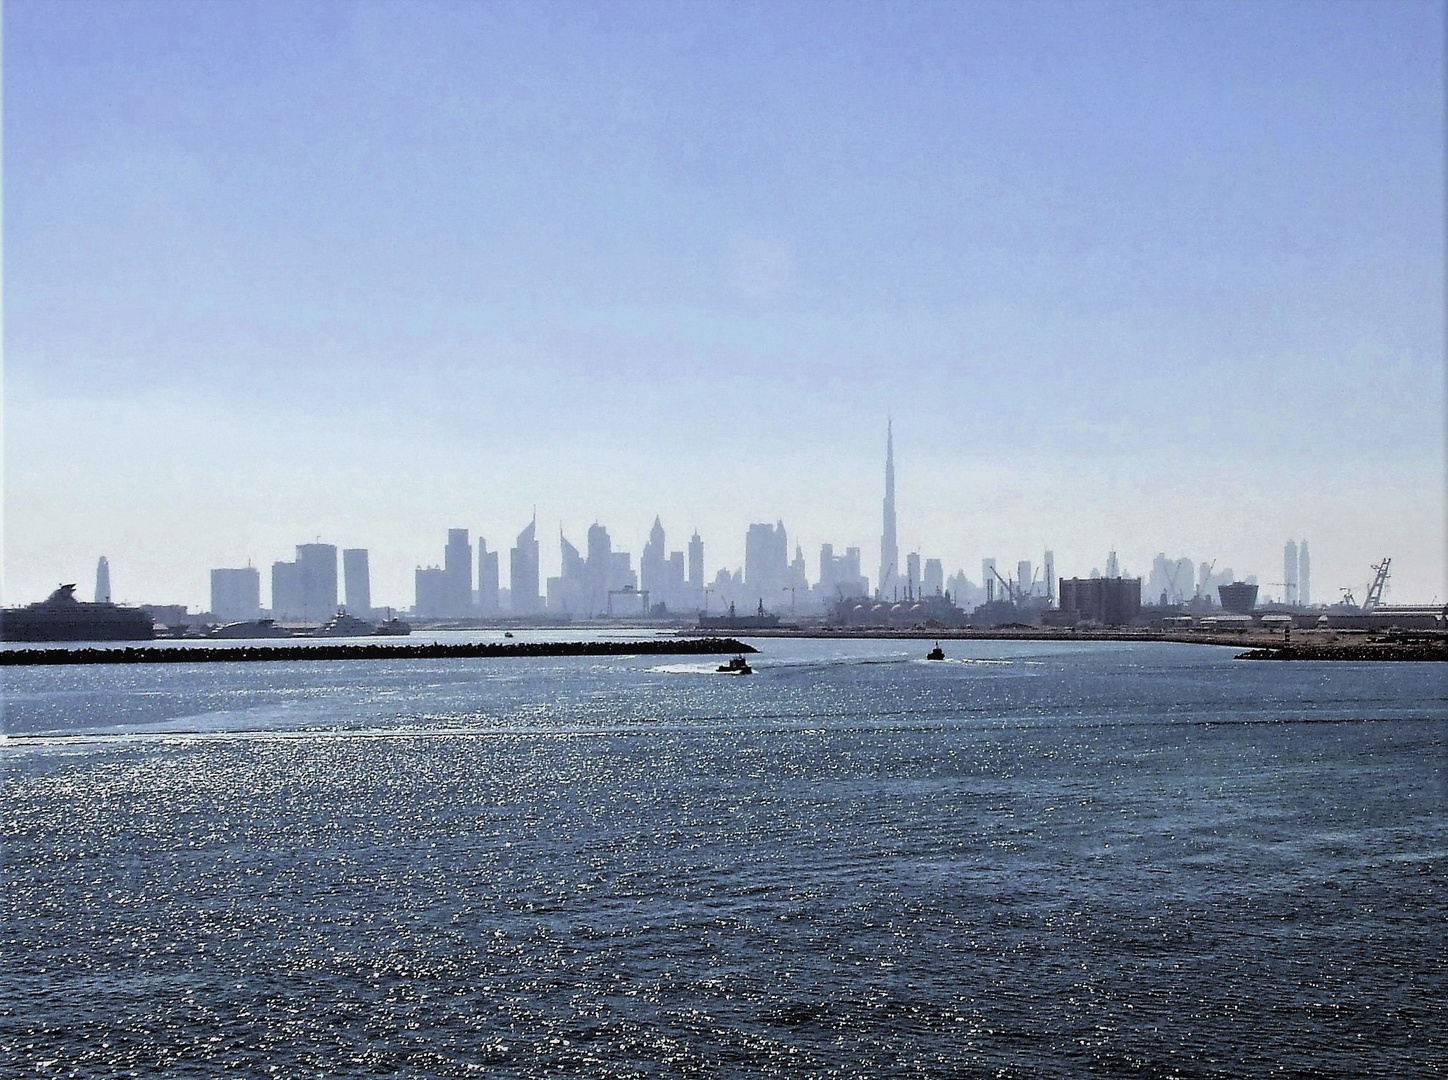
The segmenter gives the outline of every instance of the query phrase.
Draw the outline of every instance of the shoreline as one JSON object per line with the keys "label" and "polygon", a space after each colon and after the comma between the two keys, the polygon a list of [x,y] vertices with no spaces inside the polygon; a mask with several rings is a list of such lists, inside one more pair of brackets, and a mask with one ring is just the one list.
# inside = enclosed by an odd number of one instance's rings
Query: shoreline
{"label": "shoreline", "polygon": [[200,646],[192,648],[156,648],[152,647],[15,649],[0,651],[0,667],[106,664],[157,664],[227,662],[271,662],[357,660],[657,655],[713,655],[753,653],[758,650],[733,638],[708,637],[691,639],[669,638],[632,641],[441,643],[410,645],[380,644],[340,644],[280,646]]}
{"label": "shoreline", "polygon": [[[749,638],[866,639],[913,641],[999,641],[1169,643],[1219,646],[1244,650],[1236,659],[1324,660],[1339,661],[1448,661],[1448,634],[1378,631],[1322,630],[1297,631],[1286,640],[1281,633],[1259,629],[1218,631],[1182,630],[1157,630],[1145,628],[1055,628],[1032,627],[909,629],[821,628],[778,627],[739,631]],[[699,632],[683,630],[681,636]]]}

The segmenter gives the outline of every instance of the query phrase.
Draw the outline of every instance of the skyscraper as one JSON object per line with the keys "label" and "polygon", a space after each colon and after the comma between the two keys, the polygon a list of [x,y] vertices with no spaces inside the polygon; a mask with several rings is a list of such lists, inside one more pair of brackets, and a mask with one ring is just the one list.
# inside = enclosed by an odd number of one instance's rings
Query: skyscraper
{"label": "skyscraper", "polygon": [[895,479],[893,453],[893,421],[887,421],[887,453],[881,546],[881,559],[878,583],[878,593],[882,599],[887,599],[897,585],[898,569],[898,553],[896,532]]}
{"label": "skyscraper", "polygon": [[940,596],[945,592],[943,564],[940,559],[925,559],[921,582],[918,596]]}
{"label": "skyscraper", "polygon": [[213,569],[210,573],[211,601],[211,613],[214,618],[222,622],[255,620],[260,617],[260,573],[255,567]]}
{"label": "skyscraper", "polygon": [[345,606],[349,612],[356,616],[365,618],[371,609],[369,556],[367,549],[344,549],[342,553]]}
{"label": "skyscraper", "polygon": [[588,528],[586,545],[587,551],[584,569],[585,595],[585,610],[587,614],[594,615],[607,611],[609,591],[620,586],[614,577],[614,562],[610,536],[605,526],[596,522]]}
{"label": "skyscraper", "polygon": [[1311,605],[1310,580],[1310,559],[1308,543],[1304,538],[1299,547],[1298,601],[1303,607]]}
{"label": "skyscraper", "polygon": [[1284,546],[1284,576],[1283,580],[1284,594],[1284,604],[1293,605],[1298,604],[1298,573],[1299,569],[1298,550],[1296,543],[1289,539]]}
{"label": "skyscraper", "polygon": [[448,530],[448,538],[444,554],[445,592],[444,613],[447,617],[460,618],[468,616],[472,609],[472,551],[468,529],[453,528]]}
{"label": "skyscraper", "polygon": [[111,599],[111,589],[108,560],[104,555],[99,558],[96,571],[96,579],[94,601],[98,603],[109,603]]}
{"label": "skyscraper", "polygon": [[539,547],[536,537],[536,514],[527,527],[519,534],[515,545],[510,552],[510,594],[512,611],[516,614],[535,614],[540,610],[539,577]]}
{"label": "skyscraper", "polygon": [[667,603],[668,598],[665,574],[665,567],[667,560],[665,532],[657,515],[644,548],[639,563],[640,579],[640,588],[650,593],[651,603]]}
{"label": "skyscraper", "polygon": [[271,609],[273,618],[279,621],[296,619],[302,616],[304,605],[299,570],[296,562],[279,561],[272,564],[271,572]]}
{"label": "skyscraper", "polygon": [[704,586],[704,559],[703,542],[696,529],[688,544],[688,584],[690,589],[702,593]]}
{"label": "skyscraper", "polygon": [[322,622],[334,615],[338,606],[338,581],[337,548],[331,544],[314,543],[296,546],[296,563],[301,605],[300,615],[304,620]]}
{"label": "skyscraper", "polygon": [[761,602],[768,611],[777,609],[781,598],[780,593],[786,588],[789,571],[789,560],[786,532],[781,521],[772,526],[768,524],[751,524],[746,534],[744,580],[748,602],[753,605]]}
{"label": "skyscraper", "polygon": [[478,608],[484,614],[496,614],[500,609],[499,584],[500,569],[498,551],[488,552],[483,538],[479,537],[477,548],[478,576]]}

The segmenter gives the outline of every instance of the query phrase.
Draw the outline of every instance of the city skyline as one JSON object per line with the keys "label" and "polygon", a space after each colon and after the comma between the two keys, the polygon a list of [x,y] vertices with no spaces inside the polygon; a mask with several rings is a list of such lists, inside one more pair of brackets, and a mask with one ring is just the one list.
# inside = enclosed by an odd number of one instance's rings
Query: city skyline
{"label": "city skyline", "polygon": [[[1041,562],[1019,558],[1014,573],[1000,573],[997,556],[982,557],[979,581],[928,552],[907,549],[903,574],[893,544],[896,529],[894,423],[887,420],[879,572],[873,582],[863,572],[861,547],[820,542],[812,576],[797,536],[791,545],[784,522],[750,524],[745,533],[743,566],[724,565],[708,575],[704,541],[695,529],[684,550],[672,548],[660,516],[656,515],[635,567],[633,551],[616,547],[606,526],[596,520],[586,531],[586,558],[559,527],[557,575],[550,575],[537,538],[537,509],[508,551],[510,572],[505,586],[499,574],[501,550],[487,551],[486,538],[459,527],[448,527],[441,565],[418,563],[413,572],[413,603],[371,603],[370,551],[317,542],[295,545],[295,560],[271,563],[269,606],[261,605],[261,570],[248,562],[246,567],[210,568],[210,604],[194,605],[223,619],[250,619],[265,611],[279,620],[313,622],[343,606],[352,611],[406,610],[423,619],[457,619],[648,614],[657,605],[675,616],[708,610],[711,593],[719,610],[737,603],[778,612],[825,612],[839,599],[870,596],[885,601],[945,595],[967,610],[994,600],[1029,597],[1053,605],[1058,581],[1055,551],[1045,548]],[[1259,584],[1256,571],[1239,573],[1216,558],[1196,564],[1190,555],[1171,558],[1159,551],[1147,570],[1133,570],[1113,548],[1099,565],[1070,570],[1059,578],[1135,577],[1145,604],[1182,604],[1204,597],[1215,604],[1217,586],[1244,580]],[[1294,606],[1311,606],[1309,541],[1288,539],[1283,548],[1283,581],[1267,582],[1261,598]],[[110,594],[109,560],[102,554],[96,570],[96,600]],[[1355,583],[1316,605],[1322,607],[1367,589]]]}
{"label": "city skyline", "polygon": [[1055,553],[1061,574],[1086,573],[1112,550],[1141,573],[1160,551],[1279,579],[1284,538],[1311,537],[1314,596],[1363,587],[1373,562],[1392,556],[1395,595],[1422,601],[1448,596],[1445,430],[1443,10],[1441,4],[858,4],[569,9],[545,5],[41,4],[6,4],[4,603],[35,600],[109,556],[118,597],[204,605],[209,567],[285,561],[308,538],[368,550],[375,603],[405,602],[448,528],[465,527],[505,552],[536,505],[545,589],[558,525],[577,544],[596,520],[637,556],[657,515],[679,541],[698,530],[715,565],[742,567],[748,525],[783,521],[813,570],[820,543],[859,548],[870,578],[880,564],[880,431],[892,416],[899,439],[898,546],[966,569]]}

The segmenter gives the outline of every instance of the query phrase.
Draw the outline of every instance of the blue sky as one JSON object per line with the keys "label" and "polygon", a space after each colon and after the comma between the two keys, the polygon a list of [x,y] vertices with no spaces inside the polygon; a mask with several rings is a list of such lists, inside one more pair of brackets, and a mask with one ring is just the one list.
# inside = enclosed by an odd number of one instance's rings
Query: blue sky
{"label": "blue sky", "polygon": [[885,414],[897,422],[902,543],[978,575],[981,557],[1034,558],[1053,546],[1062,573],[1088,572],[1114,546],[1133,570],[1162,550],[1277,579],[1283,540],[1309,538],[1319,598],[1367,580],[1369,562],[1393,555],[1397,599],[1445,598],[1444,11],[1443,4],[812,4],[10,3],[4,5],[5,599],[30,600],[110,556],[118,595],[204,606],[209,566],[272,562],[313,537],[373,548],[374,597],[409,604],[413,566],[439,561],[446,527],[464,526],[506,545],[537,506],[545,538],[561,523],[575,542],[596,518],[636,553],[657,511],[678,548],[699,527],[712,565],[740,563],[746,524],[781,517],[812,563],[820,541],[862,545],[875,566]]}

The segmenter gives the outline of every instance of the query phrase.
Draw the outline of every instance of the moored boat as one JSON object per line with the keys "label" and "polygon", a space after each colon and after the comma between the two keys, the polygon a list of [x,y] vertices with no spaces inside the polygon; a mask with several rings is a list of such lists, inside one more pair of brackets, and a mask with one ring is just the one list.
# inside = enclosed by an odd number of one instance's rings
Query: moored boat
{"label": "moored boat", "polygon": [[138,608],[120,606],[107,602],[88,603],[75,599],[75,584],[63,584],[45,600],[19,608],[8,608],[0,612],[0,640],[20,642],[51,642],[151,640],[155,635],[154,620],[150,614]]}

